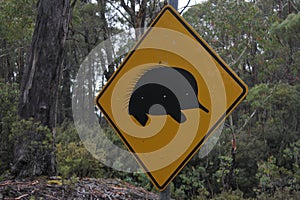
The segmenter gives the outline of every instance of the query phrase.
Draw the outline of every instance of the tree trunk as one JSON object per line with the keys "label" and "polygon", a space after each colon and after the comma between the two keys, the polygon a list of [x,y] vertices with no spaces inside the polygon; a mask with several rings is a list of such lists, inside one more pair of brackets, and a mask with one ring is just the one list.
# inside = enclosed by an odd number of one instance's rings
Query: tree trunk
{"label": "tree trunk", "polygon": [[61,78],[57,104],[57,121],[56,123],[60,125],[64,122],[67,121],[72,121],[72,103],[71,84],[71,69],[72,67],[70,62],[71,56],[67,53],[65,53],[64,57],[65,57],[62,68]]}
{"label": "tree trunk", "polygon": [[[21,93],[18,111],[19,116],[23,119],[27,119],[31,118],[36,122],[40,122],[43,126],[48,127],[51,132],[55,126],[56,120],[56,105],[61,68],[63,60],[63,50],[68,30],[68,26],[71,14],[71,9],[69,0],[40,0],[38,3],[38,13],[37,17],[31,45],[27,59],[27,64],[24,69],[21,87]],[[17,138],[15,142],[14,153],[14,164],[12,168],[12,173],[17,176],[54,175],[56,171],[54,152],[54,146],[47,148],[41,148],[37,145],[34,147],[40,150],[33,149],[30,145],[35,144],[42,144],[47,137],[46,134],[47,131],[38,131],[32,128],[31,131],[23,130]]]}
{"label": "tree trunk", "polygon": [[[140,0],[136,2],[132,0],[131,2],[130,0],[130,7],[129,5],[129,1],[125,2],[125,0],[121,0],[121,5],[124,9],[129,15],[130,17],[130,21],[133,27],[134,29],[135,27],[135,34],[136,40],[138,40],[144,32],[146,16],[147,1],[145,0]],[[136,9],[138,7],[139,7],[139,10],[137,12]],[[138,3],[138,6],[137,5]]]}

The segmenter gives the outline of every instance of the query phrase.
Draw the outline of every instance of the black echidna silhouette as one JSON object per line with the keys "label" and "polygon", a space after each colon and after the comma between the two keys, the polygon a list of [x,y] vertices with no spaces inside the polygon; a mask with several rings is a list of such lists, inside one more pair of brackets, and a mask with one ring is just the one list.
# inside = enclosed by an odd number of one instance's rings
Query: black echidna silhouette
{"label": "black echidna silhouette", "polygon": [[144,73],[138,80],[134,88],[129,101],[128,110],[129,114],[133,116],[142,126],[145,126],[148,120],[148,114],[155,115],[169,115],[180,124],[187,120],[185,116],[182,112],[182,110],[187,109],[197,108],[201,109],[207,113],[210,111],[198,101],[198,88],[197,83],[192,74],[182,68],[172,67],[168,67],[161,65],[157,65]]}

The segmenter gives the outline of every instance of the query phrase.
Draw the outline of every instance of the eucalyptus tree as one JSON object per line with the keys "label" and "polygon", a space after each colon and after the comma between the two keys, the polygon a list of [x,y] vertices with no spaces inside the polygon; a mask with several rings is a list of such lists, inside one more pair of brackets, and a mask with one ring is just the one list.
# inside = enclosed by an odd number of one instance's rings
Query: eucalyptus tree
{"label": "eucalyptus tree", "polygon": [[[45,128],[27,129],[20,130],[14,145],[14,159],[12,169],[12,173],[18,176],[55,175],[56,171],[56,167],[54,151],[54,144],[51,144],[51,140],[49,134],[54,133],[53,131],[56,124],[56,106],[61,69],[63,58],[64,47],[68,31],[68,27],[71,16],[71,2],[68,0],[40,0],[37,5],[38,10],[35,27],[30,48],[27,57],[27,62],[24,68],[22,79],[21,90],[18,112],[21,119],[33,119],[34,122],[38,122]],[[50,144],[42,145],[48,142],[49,140]]]}

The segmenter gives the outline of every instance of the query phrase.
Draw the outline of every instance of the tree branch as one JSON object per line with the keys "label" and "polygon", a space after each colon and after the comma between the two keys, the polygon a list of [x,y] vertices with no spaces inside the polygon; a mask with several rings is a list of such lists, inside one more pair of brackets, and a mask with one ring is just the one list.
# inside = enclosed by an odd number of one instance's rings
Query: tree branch
{"label": "tree branch", "polygon": [[233,60],[233,62],[229,64],[230,66],[236,64],[241,58],[246,51],[247,49],[247,45],[242,52],[236,60]]}
{"label": "tree branch", "polygon": [[[107,2],[123,16],[121,17],[124,17],[127,22],[131,25],[134,26],[134,25],[122,11],[110,1]],[[123,6],[122,7],[125,9]]]}
{"label": "tree branch", "polygon": [[180,14],[182,14],[184,10],[188,7],[191,1],[192,0],[189,0],[187,3],[180,12]]}
{"label": "tree branch", "polygon": [[[124,0],[121,0],[121,5],[130,16],[133,20],[134,18],[135,12],[134,8],[130,8],[125,2]],[[131,0],[132,7],[134,4],[133,2],[133,5]]]}

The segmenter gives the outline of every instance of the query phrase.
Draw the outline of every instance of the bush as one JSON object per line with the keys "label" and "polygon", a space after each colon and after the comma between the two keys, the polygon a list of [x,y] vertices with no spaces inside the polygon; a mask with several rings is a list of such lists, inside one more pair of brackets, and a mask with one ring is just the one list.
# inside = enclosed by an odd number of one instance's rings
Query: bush
{"label": "bush", "polygon": [[56,143],[57,153],[56,151],[58,169],[59,173],[65,178],[69,178],[73,176],[78,177],[90,177],[99,178],[104,176],[106,170],[102,163],[97,160],[87,151],[79,137],[76,130],[75,125],[69,122],[64,122],[62,126],[56,129],[57,133],[57,139]]}
{"label": "bush", "polygon": [[13,144],[11,139],[12,131],[12,125],[17,119],[17,109],[19,93],[18,85],[16,84],[12,84],[4,83],[0,80],[0,136],[1,134],[0,141],[0,176],[7,171],[10,167],[10,163],[12,162],[13,156],[12,151],[13,153]]}

